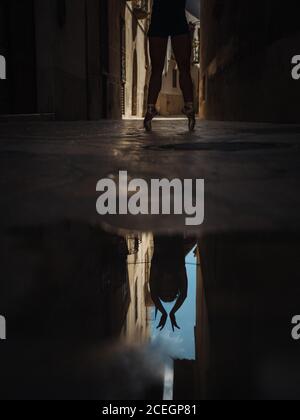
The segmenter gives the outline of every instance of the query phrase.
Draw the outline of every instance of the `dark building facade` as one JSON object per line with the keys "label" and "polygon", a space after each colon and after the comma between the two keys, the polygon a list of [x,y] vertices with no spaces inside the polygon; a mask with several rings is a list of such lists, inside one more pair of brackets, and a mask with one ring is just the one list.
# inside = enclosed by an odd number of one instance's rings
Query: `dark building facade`
{"label": "dark building facade", "polygon": [[299,54],[300,48],[300,25],[298,9],[299,2],[291,0],[285,2],[270,0],[201,0],[201,31],[202,69],[201,88],[202,92],[201,105],[201,113],[204,118],[223,120],[263,121],[276,122],[300,122],[300,116],[299,111],[300,83],[295,82],[291,76],[291,61],[293,56]]}
{"label": "dark building facade", "polygon": [[0,54],[7,59],[7,79],[0,83],[0,114],[49,114],[58,119],[72,120],[110,118],[119,118],[121,114],[121,62],[120,58],[122,47],[121,25],[125,14],[125,0],[0,0]]}

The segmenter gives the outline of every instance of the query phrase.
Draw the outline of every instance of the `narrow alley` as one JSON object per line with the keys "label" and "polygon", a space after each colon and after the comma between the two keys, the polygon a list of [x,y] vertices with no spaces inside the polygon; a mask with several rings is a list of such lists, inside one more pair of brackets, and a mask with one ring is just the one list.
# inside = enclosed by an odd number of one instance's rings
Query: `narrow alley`
{"label": "narrow alley", "polygon": [[[53,0],[0,1],[0,54],[7,58],[7,79],[0,83],[0,230],[0,319],[6,321],[5,341],[0,330],[0,400],[149,400],[166,401],[300,399],[299,340],[292,340],[292,318],[300,313],[300,274],[299,249],[300,227],[300,119],[299,114],[300,82],[292,79],[292,58],[299,53],[300,25],[295,18],[295,1],[290,8],[265,0],[259,2],[227,0],[188,1],[186,13],[192,42],[191,68],[197,118],[195,131],[189,131],[187,119],[180,113],[184,103],[181,93],[179,72],[170,42],[167,47],[161,92],[157,104],[159,116],[153,120],[152,133],[143,128],[151,69],[147,35],[151,19],[151,1]],[[100,214],[95,210],[99,192],[97,182],[104,179],[117,183],[121,171],[126,171],[129,180],[204,180],[204,221],[198,226],[187,226],[185,214]]]}

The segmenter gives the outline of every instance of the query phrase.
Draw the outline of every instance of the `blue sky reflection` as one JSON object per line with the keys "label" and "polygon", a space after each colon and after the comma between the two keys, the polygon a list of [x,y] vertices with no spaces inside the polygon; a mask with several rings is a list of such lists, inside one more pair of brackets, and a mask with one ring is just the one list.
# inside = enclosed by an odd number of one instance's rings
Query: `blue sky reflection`
{"label": "blue sky reflection", "polygon": [[[194,331],[196,322],[196,279],[197,261],[194,253],[195,247],[187,256],[185,260],[188,279],[188,295],[186,301],[176,314],[177,321],[181,329],[173,332],[169,318],[163,331],[162,332],[156,329],[158,320],[154,321],[154,308],[151,318],[153,320],[151,323],[151,338],[153,343],[163,349],[165,355],[174,359],[195,360],[195,335]],[[165,303],[163,304],[168,314],[174,306],[174,302],[172,303]]]}

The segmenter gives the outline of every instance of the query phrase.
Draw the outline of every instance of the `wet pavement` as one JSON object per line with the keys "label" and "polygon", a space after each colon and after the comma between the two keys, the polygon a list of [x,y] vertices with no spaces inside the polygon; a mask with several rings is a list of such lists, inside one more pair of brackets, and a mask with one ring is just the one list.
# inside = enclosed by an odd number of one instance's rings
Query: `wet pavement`
{"label": "wet pavement", "polygon": [[[133,121],[98,123],[53,123],[1,124],[0,153],[2,195],[1,199],[2,223],[6,226],[13,224],[27,225],[43,223],[56,223],[66,218],[73,220],[99,224],[99,218],[95,210],[96,182],[103,177],[117,177],[119,170],[126,169],[132,178],[141,177],[147,180],[156,177],[182,178],[204,178],[206,185],[206,214],[204,231],[220,231],[293,230],[299,227],[299,144],[300,126],[279,126],[255,124],[200,122],[195,133],[187,133],[185,121],[155,121],[153,134],[144,133],[140,121]],[[135,217],[131,220],[117,221],[119,227],[145,230],[144,218]],[[165,230],[184,227],[181,221],[171,219],[170,223],[165,219]],[[151,222],[150,217],[147,221],[147,229],[152,230],[157,228],[156,218]]]}
{"label": "wet pavement", "polygon": [[[144,134],[139,121],[95,123],[2,123],[0,138],[1,195],[0,312],[7,319],[7,340],[0,342],[1,394],[4,398],[79,399],[272,399],[299,398],[300,381],[299,342],[291,340],[291,318],[300,312],[299,244],[300,126],[278,126],[258,124],[199,122],[195,133],[186,133],[185,121],[155,121],[153,134]],[[131,178],[203,178],[205,182],[205,222],[200,227],[186,227],[182,216],[99,216],[96,211],[96,182],[105,176],[115,180],[120,170],[127,170]]]}

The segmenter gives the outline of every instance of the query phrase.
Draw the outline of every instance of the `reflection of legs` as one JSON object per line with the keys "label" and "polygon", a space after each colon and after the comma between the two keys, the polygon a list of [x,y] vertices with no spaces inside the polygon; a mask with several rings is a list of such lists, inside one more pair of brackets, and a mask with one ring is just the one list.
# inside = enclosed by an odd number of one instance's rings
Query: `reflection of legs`
{"label": "reflection of legs", "polygon": [[186,35],[181,35],[172,37],[172,44],[173,50],[179,70],[180,74],[180,84],[183,94],[185,103],[193,103],[193,84],[191,76],[191,39],[189,34],[184,34]]}
{"label": "reflection of legs", "polygon": [[162,75],[165,62],[168,40],[167,38],[151,37],[149,38],[150,54],[152,69],[152,71],[149,86],[148,105],[155,105],[157,101],[161,88],[162,82]]}

